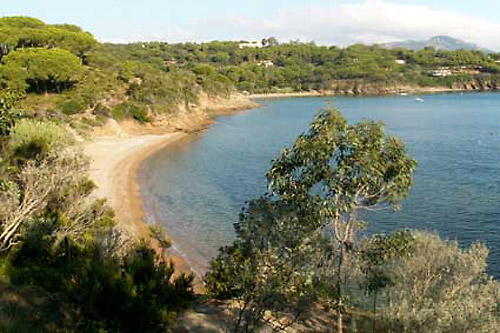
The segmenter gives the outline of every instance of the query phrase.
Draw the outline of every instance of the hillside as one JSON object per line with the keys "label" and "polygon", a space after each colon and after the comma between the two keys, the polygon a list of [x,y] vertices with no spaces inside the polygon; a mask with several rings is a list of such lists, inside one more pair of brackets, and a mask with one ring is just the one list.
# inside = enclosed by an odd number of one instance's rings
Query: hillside
{"label": "hillside", "polygon": [[[442,36],[411,46],[420,50],[387,49],[376,46],[352,45],[344,48],[320,46],[310,43],[291,42],[287,43],[267,43],[265,47],[243,47],[236,41],[215,41],[207,43],[185,43],[171,44],[163,42],[120,44],[100,43],[88,32],[77,26],[65,24],[48,24],[37,19],[26,17],[0,17],[0,88],[19,92],[22,96],[20,105],[29,115],[65,120],[81,133],[103,124],[111,117],[120,122],[128,118],[140,123],[160,121],[172,130],[199,128],[201,118],[207,121],[206,110],[218,107],[216,101],[232,99],[238,92],[245,94],[281,94],[309,92],[356,95],[361,94],[379,94],[440,89],[495,89],[499,86],[500,54],[488,55],[469,50],[475,46]],[[433,70],[440,67],[466,68],[437,76]],[[427,42],[439,47],[437,52],[422,48]],[[234,107],[249,106],[238,102]]]}

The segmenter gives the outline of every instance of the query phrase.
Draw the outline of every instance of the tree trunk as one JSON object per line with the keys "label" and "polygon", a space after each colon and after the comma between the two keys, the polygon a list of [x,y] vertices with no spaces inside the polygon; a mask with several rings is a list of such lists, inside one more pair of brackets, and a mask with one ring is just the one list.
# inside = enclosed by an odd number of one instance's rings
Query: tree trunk
{"label": "tree trunk", "polygon": [[342,298],[341,277],[341,271],[343,263],[344,251],[344,243],[340,242],[340,249],[338,265],[337,274],[337,294],[338,300],[337,304],[338,322],[338,331],[339,333],[343,333],[343,320],[342,310],[343,312],[342,305]]}

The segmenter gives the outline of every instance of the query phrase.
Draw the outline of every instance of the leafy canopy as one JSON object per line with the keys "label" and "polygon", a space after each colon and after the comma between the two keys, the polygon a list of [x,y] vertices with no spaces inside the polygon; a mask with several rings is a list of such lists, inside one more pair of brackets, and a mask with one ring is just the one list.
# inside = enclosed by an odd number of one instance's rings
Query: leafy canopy
{"label": "leafy canopy", "polygon": [[359,210],[369,210],[375,208],[398,207],[399,201],[408,195],[416,162],[408,155],[402,141],[392,136],[385,135],[383,124],[371,121],[364,121],[350,126],[339,111],[334,109],[327,109],[318,115],[311,125],[309,131],[299,136],[291,149],[285,150],[273,164],[267,176],[271,193],[281,200],[300,203],[306,201],[315,205],[323,220],[320,227],[332,226],[338,241],[346,244],[353,238]]}
{"label": "leafy canopy", "polygon": [[82,68],[78,58],[67,50],[54,48],[53,49],[39,48],[28,48],[26,49],[20,49],[10,53],[2,59],[2,65],[0,65],[0,71],[7,80],[7,85],[11,82],[16,82],[14,88],[19,88],[19,80],[24,80],[25,87],[32,85],[34,89],[38,90],[41,85],[47,91],[47,85],[53,85],[55,89],[59,90],[63,88],[67,85],[79,80],[82,74]]}

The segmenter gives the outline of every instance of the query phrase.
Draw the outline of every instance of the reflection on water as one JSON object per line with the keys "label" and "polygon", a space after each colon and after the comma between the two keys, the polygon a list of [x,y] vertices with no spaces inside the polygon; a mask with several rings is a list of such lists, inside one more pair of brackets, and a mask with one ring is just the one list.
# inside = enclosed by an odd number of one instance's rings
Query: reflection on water
{"label": "reflection on water", "polygon": [[456,238],[464,245],[478,239],[485,241],[490,249],[490,271],[498,277],[500,268],[500,93],[472,93],[468,94],[443,94],[418,96],[425,101],[417,104],[414,96],[343,98],[294,98],[263,101],[264,108],[217,118],[217,123],[204,132],[192,135],[170,145],[147,160],[141,170],[141,188],[147,210],[152,217],[165,225],[178,250],[187,256],[196,269],[202,271],[209,259],[216,254],[219,247],[229,243],[234,237],[233,226],[245,201],[259,196],[266,190],[265,175],[270,163],[280,150],[292,143],[298,134],[305,130],[319,109],[330,103],[339,108],[351,123],[366,118],[383,121],[390,133],[402,137],[419,163],[410,197],[404,203],[402,211],[370,214],[364,217],[369,223],[369,232],[383,232],[406,227],[436,230],[445,237]]}

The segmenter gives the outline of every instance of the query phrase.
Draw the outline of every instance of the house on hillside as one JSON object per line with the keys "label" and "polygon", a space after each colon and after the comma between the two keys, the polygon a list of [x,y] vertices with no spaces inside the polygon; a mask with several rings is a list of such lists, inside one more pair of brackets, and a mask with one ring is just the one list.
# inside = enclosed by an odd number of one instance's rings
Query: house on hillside
{"label": "house on hillside", "polygon": [[259,61],[256,63],[260,66],[262,66],[266,68],[273,67],[274,65],[274,63],[272,61],[268,60],[261,60],[263,61]]}
{"label": "house on hillside", "polygon": [[252,41],[248,42],[243,42],[239,43],[239,47],[240,49],[247,48],[263,48],[264,46],[262,42],[260,41]]}
{"label": "house on hillside", "polygon": [[459,66],[455,67],[443,67],[435,69],[430,72],[431,75],[435,77],[447,77],[453,75],[476,75],[480,74],[482,67],[480,66]]}
{"label": "house on hillside", "polygon": [[397,59],[396,61],[395,59],[395,63],[399,65],[405,65],[406,63],[406,61],[401,59]]}
{"label": "house on hillside", "polygon": [[444,77],[451,76],[453,73],[451,69],[444,67],[446,68],[442,68],[436,69],[431,71],[431,75],[435,77]]}

